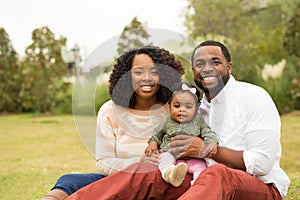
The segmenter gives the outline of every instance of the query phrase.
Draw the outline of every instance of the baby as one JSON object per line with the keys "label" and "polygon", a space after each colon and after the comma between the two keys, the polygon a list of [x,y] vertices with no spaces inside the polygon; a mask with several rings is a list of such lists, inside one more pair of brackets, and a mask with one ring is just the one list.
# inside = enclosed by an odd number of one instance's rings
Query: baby
{"label": "baby", "polygon": [[176,160],[174,155],[168,152],[168,145],[172,140],[175,135],[184,134],[201,137],[205,143],[203,151],[205,155],[201,157],[210,157],[215,154],[217,151],[218,140],[216,135],[204,121],[202,117],[197,113],[198,109],[198,98],[197,94],[200,94],[196,88],[186,83],[182,83],[178,89],[174,91],[169,103],[170,111],[170,115],[167,117],[166,121],[155,128],[155,134],[148,140],[148,146],[145,151],[146,154],[157,153],[159,148],[163,153],[160,154],[160,162],[158,166],[162,174],[162,179],[176,187],[180,186],[184,179],[187,172],[193,174],[193,179],[192,184],[203,170],[207,167],[205,162],[203,159],[189,158],[185,158]]}

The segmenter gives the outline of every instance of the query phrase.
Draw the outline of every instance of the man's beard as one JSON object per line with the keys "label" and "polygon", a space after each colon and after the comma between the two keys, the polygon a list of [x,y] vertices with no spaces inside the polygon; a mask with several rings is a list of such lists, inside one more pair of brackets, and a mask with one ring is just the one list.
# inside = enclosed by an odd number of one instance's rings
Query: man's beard
{"label": "man's beard", "polygon": [[227,72],[222,78],[219,76],[217,77],[218,81],[217,85],[211,88],[204,87],[206,86],[202,84],[202,82],[198,83],[200,84],[198,85],[201,90],[206,94],[210,94],[210,96],[216,96],[224,87],[228,81],[230,77],[230,74]]}

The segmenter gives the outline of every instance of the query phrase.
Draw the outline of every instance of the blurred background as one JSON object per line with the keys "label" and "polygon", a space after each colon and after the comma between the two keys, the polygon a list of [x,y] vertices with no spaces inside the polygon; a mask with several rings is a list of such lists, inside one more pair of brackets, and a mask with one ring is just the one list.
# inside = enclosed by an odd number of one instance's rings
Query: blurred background
{"label": "blurred background", "polygon": [[[156,8],[160,6],[160,1],[152,1],[150,8],[135,1],[129,1],[123,5],[134,10],[131,15],[123,15],[128,17],[128,21],[114,29],[114,21],[121,20],[122,14],[113,7],[109,8],[109,12],[101,10],[101,5],[92,11],[98,10],[99,14],[95,14],[95,18],[100,15],[109,25],[102,27],[104,33],[107,28],[116,31],[109,37],[119,36],[115,57],[130,48],[152,43],[146,39],[152,36],[147,32],[147,28],[151,28],[149,21],[155,26],[154,21],[167,18],[166,24],[174,25],[157,24],[158,28],[169,29],[177,32],[197,42],[207,39],[219,40],[227,44],[232,54],[233,72],[237,79],[253,83],[264,87],[272,96],[281,114],[300,109],[300,19],[299,14],[300,4],[299,0],[236,0],[232,1],[226,0],[176,0],[180,2],[181,9],[168,10],[177,2],[166,1],[163,8],[156,12]],[[96,41],[104,41],[111,38],[91,35],[94,37],[82,34],[80,38],[71,35],[76,35],[75,27],[79,31],[86,28],[82,23],[73,27],[73,31],[65,32],[68,36],[58,35],[45,23],[31,31],[31,38],[22,39],[29,41],[28,45],[16,50],[14,46],[18,46],[0,20],[0,112],[7,113],[33,112],[48,113],[72,113],[72,90],[78,76],[84,77],[84,61],[92,51],[91,48],[99,45]],[[23,15],[26,20],[26,12],[38,12],[48,7],[53,8],[49,4],[54,5],[51,16],[58,16],[61,20],[56,21],[56,26],[50,21],[53,28],[66,26],[61,12],[67,8],[55,1],[39,1],[36,6],[32,4],[29,8],[14,6],[24,10]],[[107,82],[101,80],[95,94],[95,111],[108,99],[106,87],[100,87]],[[109,72],[113,60],[103,60],[103,62],[91,69],[96,76],[103,72]],[[183,52],[179,50],[185,45],[184,41],[169,41],[166,46],[176,47],[180,53],[190,57],[191,51]],[[137,11],[144,7],[148,8],[155,18],[147,18]],[[74,11],[82,17],[86,13],[91,18],[92,14],[87,12],[88,1],[83,8]],[[187,70],[186,77],[190,79],[189,69],[191,64],[186,59],[182,61],[186,66]],[[86,37],[95,41],[93,46],[89,46]],[[71,13],[67,12],[66,18],[72,19]],[[76,25],[77,18],[75,15],[73,21]],[[9,29],[12,24],[18,25],[12,20]],[[17,15],[10,10],[12,16]],[[135,28],[139,31],[129,31]],[[36,14],[35,19],[40,18]],[[70,4],[70,9],[74,8]],[[113,15],[117,11],[118,15]],[[72,42],[68,42],[70,37]],[[88,20],[84,23],[89,24]]]}
{"label": "blurred background", "polygon": [[[233,73],[236,79],[256,84],[266,89],[273,99],[282,117],[282,144],[283,154],[281,162],[282,167],[289,175],[291,183],[287,199],[300,199],[300,160],[299,156],[300,144],[300,0],[153,0],[149,1],[131,0],[122,1],[114,0],[95,1],[91,0],[75,0],[71,1],[47,0],[10,1],[0,0],[0,151],[0,193],[2,199],[38,199],[50,189],[60,175],[73,172],[91,172],[96,170],[93,157],[95,116],[102,104],[109,99],[108,92],[108,77],[116,58],[126,50],[148,44],[157,44],[153,38],[162,31],[165,40],[158,44],[173,52],[185,66],[185,79],[193,83],[190,60],[193,48],[201,41],[211,39],[221,41],[227,45],[231,53],[233,65]],[[183,37],[172,38],[172,33]],[[108,58],[100,56],[109,52]],[[80,141],[75,133],[79,131]]]}

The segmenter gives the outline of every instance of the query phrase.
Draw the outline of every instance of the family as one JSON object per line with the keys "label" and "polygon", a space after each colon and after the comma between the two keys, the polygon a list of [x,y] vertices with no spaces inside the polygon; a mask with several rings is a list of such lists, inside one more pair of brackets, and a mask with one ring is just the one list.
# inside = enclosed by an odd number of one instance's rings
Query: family
{"label": "family", "polygon": [[232,74],[233,66],[228,48],[221,42],[209,40],[201,43],[194,49],[191,58],[192,69],[196,86],[203,91],[202,99],[198,90],[191,83],[181,82],[184,68],[180,61],[172,54],[168,50],[152,45],[130,50],[119,57],[109,78],[109,92],[111,99],[100,108],[97,118],[96,139],[96,162],[99,173],[83,174],[67,174],[60,177],[54,186],[42,199],[63,200],[100,200],[104,199],[117,200],[143,199],[183,200],[187,199],[224,200],[230,199],[239,200],[265,200],[284,199],[287,194],[290,181],[287,175],[280,167],[281,148],[280,139],[281,120],[275,105],[269,94],[263,89],[254,85],[236,80]]}

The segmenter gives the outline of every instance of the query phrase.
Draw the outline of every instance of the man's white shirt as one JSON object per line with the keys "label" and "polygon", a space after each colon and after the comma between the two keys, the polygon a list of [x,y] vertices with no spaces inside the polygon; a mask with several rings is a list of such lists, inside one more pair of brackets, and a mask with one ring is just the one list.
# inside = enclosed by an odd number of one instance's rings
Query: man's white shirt
{"label": "man's white shirt", "polygon": [[[217,135],[219,140],[219,146],[228,148],[234,150],[243,150],[243,157],[247,172],[267,183],[274,183],[283,198],[286,196],[290,181],[285,172],[281,169],[279,164],[281,155],[280,134],[281,123],[279,114],[275,105],[269,94],[263,88],[244,82],[237,81],[231,75],[229,80],[225,86],[215,98],[213,98],[209,104],[204,94],[199,110],[205,121]],[[217,163],[211,159],[206,159],[208,166]]]}

